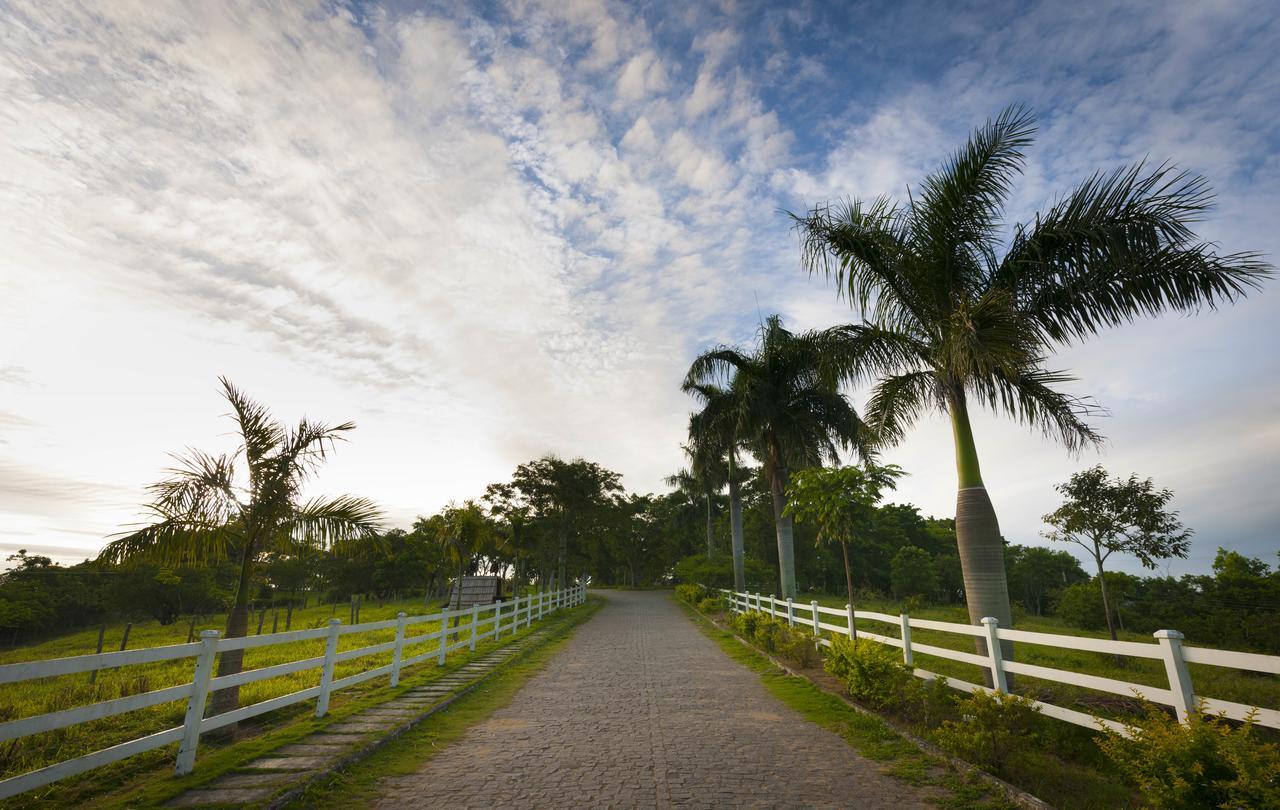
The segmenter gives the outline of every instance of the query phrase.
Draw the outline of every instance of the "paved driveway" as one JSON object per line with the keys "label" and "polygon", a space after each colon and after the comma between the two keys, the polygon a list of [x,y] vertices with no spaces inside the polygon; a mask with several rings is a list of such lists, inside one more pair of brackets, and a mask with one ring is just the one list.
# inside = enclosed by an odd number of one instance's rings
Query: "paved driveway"
{"label": "paved driveway", "polygon": [[881,773],[876,764],[861,758],[838,736],[804,720],[766,691],[757,675],[733,662],[683,615],[666,592],[608,592],[607,603],[507,705],[429,761],[414,775],[384,779],[379,807],[708,807],[931,807],[916,790]]}

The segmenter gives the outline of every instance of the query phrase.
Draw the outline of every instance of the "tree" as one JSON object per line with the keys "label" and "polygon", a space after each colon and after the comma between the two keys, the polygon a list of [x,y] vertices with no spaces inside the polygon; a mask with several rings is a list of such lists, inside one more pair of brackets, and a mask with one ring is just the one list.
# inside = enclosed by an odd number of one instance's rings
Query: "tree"
{"label": "tree", "polygon": [[490,527],[484,514],[475,502],[467,501],[462,507],[450,505],[443,510],[437,536],[448,560],[452,562],[456,575],[457,596],[461,599],[462,578],[472,569],[475,559],[489,538]]}
{"label": "tree", "polygon": [[1024,609],[1036,615],[1043,615],[1054,597],[1065,588],[1089,579],[1076,558],[1067,551],[1054,550],[1041,546],[1008,545],[1005,550],[1006,565],[1011,593],[1020,598]]}
{"label": "tree", "polygon": [[685,386],[685,390],[699,400],[704,408],[690,417],[689,432],[691,439],[704,455],[715,457],[717,466],[724,460],[725,472],[724,476],[729,492],[731,548],[735,590],[741,592],[746,586],[744,532],[741,487],[749,473],[738,464],[738,451],[739,439],[734,409],[735,401],[730,391],[715,385],[696,384]]}
{"label": "tree", "polygon": [[912,597],[932,595],[938,588],[937,578],[932,557],[924,550],[914,546],[903,546],[894,556],[891,562],[892,591],[895,598],[902,600]]}
{"label": "tree", "polygon": [[1111,478],[1100,464],[1071,476],[1068,482],[1054,487],[1066,497],[1063,505],[1042,519],[1053,528],[1043,534],[1050,540],[1075,543],[1086,551],[1095,563],[1108,630],[1113,641],[1117,635],[1103,570],[1104,563],[1114,552],[1135,556],[1145,568],[1155,569],[1159,560],[1187,557],[1192,531],[1183,527],[1175,512],[1166,508],[1174,493],[1167,489],[1156,490],[1151,479],[1140,480],[1135,474],[1126,479]]}
{"label": "tree", "polygon": [[849,555],[849,544],[862,535],[867,534],[875,520],[876,508],[885,490],[892,490],[904,472],[895,465],[880,466],[869,462],[862,468],[852,466],[801,470],[795,474],[788,489],[787,513],[800,521],[815,524],[819,542],[838,542],[842,551],[847,592],[850,606],[855,603],[853,579]]}
{"label": "tree", "polygon": [[721,385],[731,394],[734,432],[761,459],[770,482],[778,550],[781,596],[796,597],[793,518],[785,512],[790,470],[838,460],[840,449],[853,450],[865,459],[871,451],[858,414],[840,390],[840,379],[851,372],[843,365],[852,348],[843,329],[792,333],[784,328],[780,316],[772,315],[760,326],[756,347],[750,354],[736,347],[721,346],[699,355],[691,365],[682,387],[694,391],[698,386]]}
{"label": "tree", "polygon": [[997,515],[982,480],[969,409],[980,404],[1044,430],[1074,451],[1102,440],[1085,420],[1097,406],[1055,388],[1072,377],[1044,366],[1053,346],[1087,338],[1100,330],[1171,310],[1190,312],[1238,299],[1270,277],[1270,267],[1252,253],[1218,255],[1215,245],[1197,239],[1191,228],[1211,205],[1207,181],[1164,165],[1151,169],[1141,164],[1090,177],[1029,223],[1014,226],[1011,239],[1004,238],[1003,209],[1035,131],[1033,116],[1013,106],[975,132],[963,147],[901,207],[886,199],[820,205],[795,219],[806,269],[832,280],[866,321],[845,330],[856,360],[847,366],[875,385],[864,416],[884,444],[896,444],[921,415],[935,409],[950,415],[958,473],[957,540],[971,621],[994,615],[1004,627],[1012,623]]}
{"label": "tree", "polygon": [[[209,565],[232,559],[239,565],[239,577],[224,637],[235,638],[246,636],[252,582],[263,557],[272,552],[296,553],[317,547],[347,547],[375,541],[383,515],[371,501],[348,495],[302,501],[302,487],[343,437],[356,426],[350,422],[332,426],[304,419],[292,430],[274,421],[265,407],[250,400],[226,379],[221,377],[223,393],[232,408],[241,444],[234,453],[214,456],[195,450],[176,458],[178,466],[170,469],[168,478],[148,487],[155,499],[146,508],[156,521],[107,544],[98,559],[113,562],[142,558],[164,565]],[[241,672],[243,649],[220,653],[218,677]],[[213,713],[231,711],[238,703],[238,686],[215,691]]]}

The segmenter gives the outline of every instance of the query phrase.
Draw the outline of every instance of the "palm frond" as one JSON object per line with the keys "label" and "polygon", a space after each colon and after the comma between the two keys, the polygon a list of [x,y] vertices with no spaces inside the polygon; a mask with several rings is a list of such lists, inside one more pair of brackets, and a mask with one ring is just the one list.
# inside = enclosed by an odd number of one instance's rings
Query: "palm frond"
{"label": "palm frond", "polygon": [[243,538],[236,525],[220,520],[203,520],[193,517],[182,517],[158,515],[161,519],[152,524],[128,533],[108,543],[98,555],[98,560],[118,564],[131,560],[144,559],[168,566],[201,565],[215,565],[229,559],[238,551]]}
{"label": "palm frond", "polygon": [[1191,228],[1210,207],[1213,199],[1205,179],[1164,164],[1149,172],[1139,164],[1087,179],[1030,226],[1018,228],[1010,248],[991,283],[1015,291],[1021,308],[1034,318],[1050,339],[1065,342],[1094,334],[1102,329],[1168,310],[1189,311],[1233,301],[1260,287],[1273,270],[1257,253],[1217,254],[1215,244],[1196,240]]}
{"label": "palm frond", "polygon": [[348,495],[328,498],[322,497],[313,498],[298,507],[283,526],[292,542],[300,544],[314,544],[343,551],[378,542],[379,534],[383,529],[384,514],[371,500]]}
{"label": "palm frond", "polygon": [[1077,452],[1087,447],[1100,445],[1105,438],[1088,424],[1087,417],[1107,414],[1092,399],[1073,396],[1056,390],[1053,386],[1076,379],[1067,373],[1034,368],[1017,374],[995,373],[986,378],[973,381],[972,390],[983,403],[994,410],[999,410],[1059,441],[1071,452]]}
{"label": "palm frond", "polygon": [[907,429],[927,411],[946,408],[946,397],[933,370],[918,370],[884,378],[874,387],[865,409],[865,420],[877,446],[892,446],[901,442],[905,437]]}

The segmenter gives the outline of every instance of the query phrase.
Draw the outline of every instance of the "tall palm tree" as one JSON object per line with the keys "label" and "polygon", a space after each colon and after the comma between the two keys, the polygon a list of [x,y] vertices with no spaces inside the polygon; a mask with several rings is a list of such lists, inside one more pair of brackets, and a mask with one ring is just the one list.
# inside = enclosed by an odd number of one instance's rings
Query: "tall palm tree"
{"label": "tall palm tree", "polygon": [[664,483],[680,491],[692,502],[703,499],[704,507],[706,552],[709,559],[714,556],[714,522],[713,501],[715,493],[723,486],[722,477],[706,457],[707,450],[699,449],[695,444],[682,446],[685,453],[690,459],[690,465],[665,478]]}
{"label": "tall palm tree", "polygon": [[793,520],[785,511],[789,469],[838,460],[840,449],[853,450],[864,456],[869,453],[868,437],[854,408],[839,389],[839,379],[852,373],[843,365],[853,352],[843,328],[793,333],[785,329],[780,316],[772,315],[760,327],[756,346],[750,354],[736,347],[722,346],[699,355],[692,363],[683,386],[689,392],[700,386],[724,384],[732,395],[735,431],[761,460],[770,482],[778,547],[781,596],[789,598],[796,596],[793,530]]}
{"label": "tall palm tree", "polygon": [[866,410],[867,421],[885,444],[897,443],[916,419],[931,409],[950,415],[958,475],[957,537],[971,621],[994,615],[1007,628],[1011,620],[998,519],[982,480],[970,419],[971,405],[982,405],[1039,428],[1073,451],[1099,443],[1102,437],[1085,421],[1097,406],[1054,388],[1073,377],[1044,367],[1053,346],[1087,338],[1105,328],[1169,310],[1191,311],[1237,300],[1270,276],[1270,268],[1253,253],[1219,255],[1214,244],[1199,240],[1190,228],[1211,205],[1207,181],[1164,164],[1151,170],[1141,164],[1090,177],[1028,223],[1016,225],[1004,246],[1002,210],[1036,129],[1030,112],[1013,106],[983,126],[902,207],[886,199],[820,205],[795,221],[807,270],[833,280],[866,322],[845,328],[860,376],[878,381]]}
{"label": "tall palm tree", "polygon": [[[273,421],[265,407],[247,398],[225,378],[220,378],[223,394],[231,405],[242,443],[233,453],[215,456],[192,450],[169,471],[170,477],[149,487],[155,500],[146,508],[157,520],[106,545],[98,559],[117,563],[133,558],[148,558],[166,565],[213,565],[231,559],[239,564],[240,571],[234,601],[227,621],[225,638],[246,636],[251,587],[257,566],[270,553],[301,553],[319,547],[360,547],[378,543],[382,514],[371,501],[347,495],[301,501],[301,488],[345,434],[356,427],[350,422],[332,426],[303,419],[293,430]],[[243,649],[220,653],[218,676],[230,675],[242,671]],[[213,713],[223,713],[238,705],[238,686],[214,692]]]}
{"label": "tall palm tree", "polygon": [[490,525],[480,507],[474,501],[468,501],[462,506],[449,505],[442,511],[437,537],[448,560],[452,563],[457,574],[455,593],[459,601],[457,607],[450,599],[449,608],[461,607],[462,582],[479,554],[490,539]]}
{"label": "tall palm tree", "polygon": [[735,401],[729,390],[715,385],[691,385],[686,389],[703,404],[703,409],[690,417],[689,434],[694,445],[716,456],[717,464],[724,462],[729,497],[731,542],[734,588],[740,592],[745,590],[745,566],[741,487],[743,472],[737,461],[738,441],[734,416]]}

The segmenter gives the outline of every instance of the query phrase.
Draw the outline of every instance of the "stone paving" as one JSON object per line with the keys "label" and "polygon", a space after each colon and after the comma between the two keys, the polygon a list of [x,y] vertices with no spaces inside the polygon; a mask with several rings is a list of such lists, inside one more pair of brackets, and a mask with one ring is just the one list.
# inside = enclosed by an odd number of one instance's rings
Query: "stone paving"
{"label": "stone paving", "polygon": [[259,805],[288,789],[294,788],[331,769],[344,759],[413,724],[445,700],[481,680],[503,662],[546,635],[544,631],[538,631],[480,657],[458,669],[385,703],[376,705],[250,762],[237,771],[218,778],[200,788],[188,791],[168,804],[174,807],[207,806]]}
{"label": "stone paving", "polygon": [[417,774],[383,779],[378,808],[423,807],[474,808],[509,807],[813,807],[902,808],[932,807],[925,793],[885,775],[875,763],[859,757],[840,737],[803,719],[767,692],[756,674],[732,661],[663,592],[610,592],[606,604],[508,704],[427,762]]}

